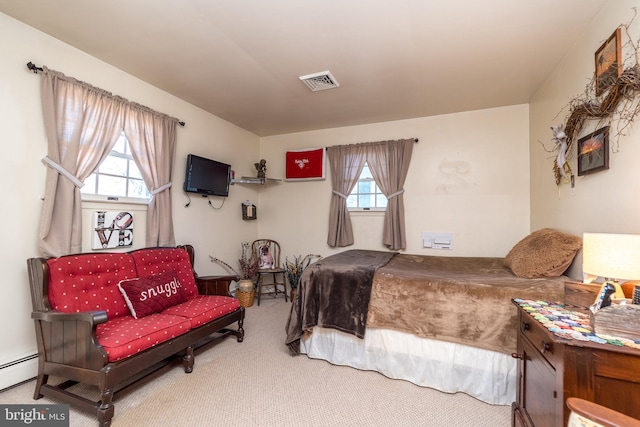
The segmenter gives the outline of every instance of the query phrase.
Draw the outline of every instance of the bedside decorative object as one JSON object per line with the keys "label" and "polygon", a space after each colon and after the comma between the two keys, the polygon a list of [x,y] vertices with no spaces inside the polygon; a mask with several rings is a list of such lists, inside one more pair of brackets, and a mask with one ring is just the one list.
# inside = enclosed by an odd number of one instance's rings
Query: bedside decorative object
{"label": "bedside decorative object", "polygon": [[616,300],[627,302],[624,292],[618,282],[619,279],[634,280],[640,278],[640,235],[595,233],[583,233],[583,272],[585,276],[585,282],[590,281],[599,276],[605,278],[597,297],[590,309],[591,325],[596,333],[616,336],[632,339],[640,339],[640,306],[629,304],[611,304]]}
{"label": "bedside decorative object", "polygon": [[613,304],[608,307],[601,309],[596,312],[591,314],[592,327],[598,334],[630,339],[636,341],[640,341],[640,305],[634,304]]}

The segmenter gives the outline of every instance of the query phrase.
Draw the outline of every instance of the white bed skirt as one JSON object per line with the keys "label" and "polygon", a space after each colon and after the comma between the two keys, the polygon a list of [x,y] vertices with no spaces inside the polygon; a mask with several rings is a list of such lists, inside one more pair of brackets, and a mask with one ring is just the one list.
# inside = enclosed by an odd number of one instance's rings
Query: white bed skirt
{"label": "white bed skirt", "polygon": [[448,393],[463,392],[487,403],[501,405],[510,405],[515,401],[517,384],[517,360],[510,355],[459,344],[418,337],[407,333],[385,329],[367,328],[365,338],[361,339],[334,329],[317,327],[300,340],[300,351],[311,358],[326,360],[333,364],[350,366],[359,369],[377,371],[390,378],[407,380],[417,385],[433,388]]}

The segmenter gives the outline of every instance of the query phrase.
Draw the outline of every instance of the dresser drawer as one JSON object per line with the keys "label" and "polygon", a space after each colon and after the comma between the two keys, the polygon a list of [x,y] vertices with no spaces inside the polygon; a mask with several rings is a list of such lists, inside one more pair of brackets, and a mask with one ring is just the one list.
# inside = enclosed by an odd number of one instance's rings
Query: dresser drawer
{"label": "dresser drawer", "polygon": [[522,311],[519,317],[520,322],[519,327],[521,336],[525,339],[548,361],[551,366],[555,369],[557,361],[559,360],[560,355],[558,355],[552,338],[549,332],[530,316]]}

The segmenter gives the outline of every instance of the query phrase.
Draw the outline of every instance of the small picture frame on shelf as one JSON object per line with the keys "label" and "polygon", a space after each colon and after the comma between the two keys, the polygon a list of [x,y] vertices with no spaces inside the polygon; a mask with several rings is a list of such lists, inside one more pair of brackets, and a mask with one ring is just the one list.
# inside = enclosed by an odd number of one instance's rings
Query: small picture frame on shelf
{"label": "small picture frame on shelf", "polygon": [[581,176],[604,170],[609,169],[609,126],[606,126],[578,140],[577,146],[578,152],[578,176]]}
{"label": "small picture frame on shelf", "polygon": [[600,47],[595,54],[595,84],[596,96],[599,96],[612,86],[620,76],[622,72],[621,43],[621,29],[617,28],[614,32]]}

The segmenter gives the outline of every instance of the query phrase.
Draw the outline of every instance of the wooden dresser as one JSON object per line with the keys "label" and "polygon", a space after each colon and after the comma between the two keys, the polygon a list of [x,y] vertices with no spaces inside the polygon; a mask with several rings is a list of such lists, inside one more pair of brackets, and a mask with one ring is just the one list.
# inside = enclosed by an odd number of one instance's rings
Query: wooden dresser
{"label": "wooden dresser", "polygon": [[561,338],[552,333],[517,304],[519,323],[517,353],[513,356],[518,358],[518,380],[517,399],[512,408],[512,426],[560,427],[566,426],[570,412],[565,404],[568,397],[576,397],[591,401],[631,416],[640,419],[640,406],[638,402],[640,394],[640,350],[625,346],[619,346]]}

